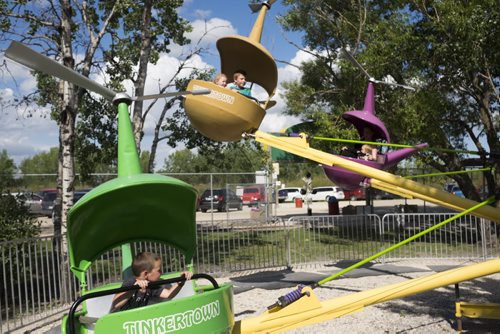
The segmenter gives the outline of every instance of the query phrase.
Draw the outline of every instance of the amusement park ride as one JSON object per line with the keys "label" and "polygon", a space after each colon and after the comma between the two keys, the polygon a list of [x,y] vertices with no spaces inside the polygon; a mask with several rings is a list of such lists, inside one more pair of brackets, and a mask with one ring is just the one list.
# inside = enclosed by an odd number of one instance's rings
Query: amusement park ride
{"label": "amusement park ride", "polygon": [[[230,284],[218,285],[214,279],[204,274],[195,274],[182,293],[172,300],[139,308],[109,314],[111,300],[114,294],[134,287],[120,288],[118,283],[87,290],[87,273],[92,263],[104,252],[118,246],[122,249],[122,272],[126,273],[131,264],[133,253],[129,243],[136,241],[155,241],[173,246],[182,252],[188,264],[195,254],[196,242],[195,204],[197,193],[192,186],[174,178],[141,172],[128,111],[130,104],[136,99],[157,98],[158,96],[132,98],[124,93],[117,93],[94,82],[17,42],[13,42],[6,52],[7,57],[28,67],[73,83],[103,96],[114,103],[118,110],[118,177],[95,188],[79,200],[69,212],[67,223],[67,237],[71,269],[80,282],[82,296],[76,300],[63,322],[62,333],[222,333],[277,333],[357,312],[367,306],[411,295],[444,286],[500,272],[500,259],[451,270],[397,284],[357,293],[321,302],[312,290],[323,283],[298,288],[261,315],[235,322],[234,317],[232,288]],[[258,17],[249,37],[233,36],[221,38],[217,43],[221,58],[221,71],[229,74],[239,69],[247,70],[247,80],[260,85],[269,95],[265,101],[255,101],[209,82],[194,80],[189,83],[187,91],[168,95],[186,95],[185,108],[192,125],[205,136],[217,141],[235,141],[244,136],[279,149],[313,160],[323,165],[327,174],[337,183],[342,183],[338,176],[344,173],[360,178],[347,183],[362,181],[381,189],[430,202],[500,223],[500,210],[488,205],[494,198],[479,204],[389,173],[385,169],[417,149],[408,149],[385,154],[382,161],[368,162],[334,155],[310,148],[305,134],[295,137],[277,137],[258,130],[267,109],[274,104],[272,100],[277,84],[277,68],[272,56],[260,43],[265,15],[275,1],[271,0],[260,4]],[[385,127],[374,115],[374,89],[371,81],[363,110],[345,113],[344,118],[354,124],[360,133],[366,125],[372,127],[376,137],[389,142],[390,138]],[[174,273],[158,284],[185,280]],[[208,279],[212,286],[200,288],[195,281],[200,278]],[[137,228],[137,221],[141,221],[141,229]]]}

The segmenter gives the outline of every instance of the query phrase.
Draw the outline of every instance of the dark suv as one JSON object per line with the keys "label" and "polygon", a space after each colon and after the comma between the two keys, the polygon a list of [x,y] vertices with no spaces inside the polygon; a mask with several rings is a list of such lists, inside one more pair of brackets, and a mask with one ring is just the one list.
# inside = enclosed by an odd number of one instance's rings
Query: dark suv
{"label": "dark suv", "polygon": [[212,193],[210,189],[205,190],[201,196],[199,204],[199,208],[202,212],[206,212],[213,207],[213,209],[217,209],[219,212],[226,211],[232,208],[236,208],[238,210],[242,210],[243,204],[242,199],[237,195],[233,191],[225,189],[213,189],[212,191]]}

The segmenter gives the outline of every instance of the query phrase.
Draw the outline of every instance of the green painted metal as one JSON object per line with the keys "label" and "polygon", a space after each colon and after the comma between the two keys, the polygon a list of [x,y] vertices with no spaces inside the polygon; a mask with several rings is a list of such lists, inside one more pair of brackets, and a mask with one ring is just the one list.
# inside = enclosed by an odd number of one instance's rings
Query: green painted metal
{"label": "green painted metal", "polygon": [[339,272],[324,279],[315,284],[318,286],[324,284],[334,279],[339,277],[348,272],[383,255],[404,245],[434,230],[477,209],[483,206],[494,202],[495,200],[494,196],[493,196],[482,202],[447,219],[437,224],[402,241],[379,252],[349,267],[344,269]]}
{"label": "green painted metal", "polygon": [[209,291],[189,297],[155,304],[140,308],[110,314],[99,319],[95,325],[95,333],[122,333],[126,334],[139,333],[167,333],[171,332],[180,333],[230,333],[234,323],[232,295],[232,286],[228,284],[223,284],[218,289]]}
{"label": "green painted metal", "polygon": [[85,272],[93,261],[102,253],[114,247],[122,245],[123,257],[122,264],[123,272],[126,273],[132,261],[132,253],[127,244],[131,242],[148,240],[162,242],[176,247],[184,253],[187,262],[191,261],[195,251],[196,243],[195,208],[197,193],[192,186],[182,181],[166,176],[154,174],[141,174],[139,159],[134,140],[127,104],[123,102],[118,105],[119,112],[118,177],[95,188],[78,201],[68,214],[67,232],[71,270],[85,286]]}
{"label": "green painted metal", "polygon": [[195,189],[182,181],[170,177],[154,174],[140,174],[113,179],[95,188],[76,203],[68,216],[68,239],[71,269],[80,280],[84,280],[84,274],[93,260],[105,251],[117,246],[134,241],[147,240],[162,242],[176,247],[184,253],[187,262],[191,261],[195,251],[196,243],[195,204],[197,194]]}
{"label": "green painted metal", "polygon": [[480,168],[482,169],[466,170],[447,172],[431,173],[415,175],[405,176],[403,177],[406,178],[410,179],[412,178],[429,177],[447,175],[453,175],[467,173],[478,172],[489,171],[493,171],[496,169],[492,168]]}
{"label": "green painted metal", "polygon": [[345,143],[362,144],[368,144],[372,145],[389,147],[406,148],[417,148],[420,150],[424,150],[442,152],[446,152],[453,153],[451,152],[461,153],[465,153],[469,154],[480,155],[481,153],[477,151],[463,150],[456,150],[443,148],[431,147],[421,147],[410,145],[405,144],[387,143],[368,141],[358,140],[345,139],[337,138],[332,138],[317,136],[313,136],[312,139],[328,141],[332,141]]}
{"label": "green painted metal", "polygon": [[125,101],[118,104],[118,176],[128,176],[142,173],[141,172],[140,162],[134,138],[132,126],[128,110],[128,105]]}
{"label": "green painted metal", "polygon": [[[128,113],[129,104],[125,102],[120,102],[117,107],[118,111],[118,176],[126,176],[135,175],[141,173],[140,162],[133,134],[133,130]],[[121,259],[122,265],[122,277],[125,279],[132,276],[132,263],[134,255],[130,244],[126,243],[121,246],[122,255]]]}
{"label": "green painted metal", "polygon": [[[135,144],[128,109],[128,101],[118,103],[118,177],[95,188],[79,200],[68,213],[67,235],[71,269],[80,281],[84,293],[110,289],[119,286],[119,283],[99,287],[90,291],[86,291],[86,272],[93,261],[106,251],[118,246],[122,245],[122,269],[125,277],[129,270],[134,255],[129,244],[134,241],[153,241],[174,246],[184,254],[187,263],[192,261],[196,246],[195,204],[197,196],[196,190],[190,185],[177,179],[161,175],[141,173],[139,159]],[[201,291],[192,296],[180,298],[121,312],[107,314],[111,296],[104,299],[88,300],[84,302],[79,315],[86,315],[90,308],[89,303],[104,310],[94,324],[82,324],[76,319],[75,333],[163,333],[175,331],[177,333],[229,333],[234,325],[234,317],[231,285],[227,284],[216,289]],[[66,333],[67,315],[62,321],[62,333]]]}

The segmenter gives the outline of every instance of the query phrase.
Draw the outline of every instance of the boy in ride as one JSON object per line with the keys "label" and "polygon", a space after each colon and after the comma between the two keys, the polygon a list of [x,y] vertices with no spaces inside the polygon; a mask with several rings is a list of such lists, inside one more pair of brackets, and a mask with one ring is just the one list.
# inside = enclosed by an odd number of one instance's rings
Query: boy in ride
{"label": "boy in ride", "polygon": [[233,78],[234,82],[228,85],[227,88],[228,88],[239,93],[248,97],[251,97],[251,89],[246,87],[246,74],[243,70],[239,70],[234,73]]}
{"label": "boy in ride", "polygon": [[[148,252],[143,252],[136,255],[132,264],[132,271],[135,277],[131,277],[123,282],[122,287],[136,285],[140,286],[140,290],[129,291],[118,293],[114,296],[112,305],[111,312],[130,309],[147,305],[150,300],[155,299],[160,300],[173,298],[183,286],[184,282],[180,283],[175,283],[168,288],[160,287],[156,289],[148,289],[148,284],[159,280],[161,273],[161,258],[156,254]],[[181,274],[188,280],[192,278],[192,272],[186,271]]]}

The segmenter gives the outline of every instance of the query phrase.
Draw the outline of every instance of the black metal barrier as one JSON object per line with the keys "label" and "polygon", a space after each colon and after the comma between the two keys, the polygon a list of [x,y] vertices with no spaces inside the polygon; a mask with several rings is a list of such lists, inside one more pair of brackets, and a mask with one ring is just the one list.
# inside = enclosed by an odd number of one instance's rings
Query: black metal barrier
{"label": "black metal barrier", "polygon": [[[76,299],[70,308],[68,315],[67,329],[68,333],[73,334],[75,333],[75,313],[78,306],[84,301],[93,298],[95,298],[127,291],[139,290],[141,287],[137,285],[132,285],[134,286],[122,287],[108,290],[93,292],[84,295]],[[155,281],[148,284],[148,288],[160,288],[161,285],[179,282],[185,282],[187,278],[183,277],[176,277],[167,279]],[[213,277],[207,274],[199,273],[201,274],[194,274],[191,279],[206,279],[211,282],[214,288],[217,289],[220,287]]]}

